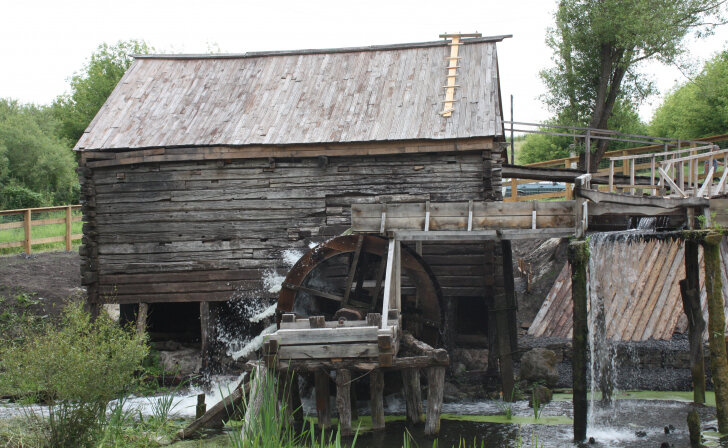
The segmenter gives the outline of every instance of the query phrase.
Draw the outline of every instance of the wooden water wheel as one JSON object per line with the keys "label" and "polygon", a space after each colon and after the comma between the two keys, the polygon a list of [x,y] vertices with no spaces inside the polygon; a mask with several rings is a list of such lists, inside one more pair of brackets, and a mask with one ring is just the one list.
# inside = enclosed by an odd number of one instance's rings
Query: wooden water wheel
{"label": "wooden water wheel", "polygon": [[[339,318],[360,319],[370,312],[381,312],[388,241],[378,236],[357,234],[337,237],[321,244],[308,251],[291,269],[282,285],[278,300],[278,313],[294,313],[300,317],[323,315],[328,320],[335,320]],[[442,298],[439,286],[429,267],[418,254],[403,245],[401,252],[402,292],[402,320],[404,329],[433,346],[441,345],[442,319],[444,315]]]}

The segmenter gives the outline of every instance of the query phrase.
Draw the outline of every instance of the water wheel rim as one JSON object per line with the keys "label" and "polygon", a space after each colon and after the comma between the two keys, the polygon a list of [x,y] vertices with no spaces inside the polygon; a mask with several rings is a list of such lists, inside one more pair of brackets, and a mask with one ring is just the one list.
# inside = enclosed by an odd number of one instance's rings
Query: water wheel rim
{"label": "water wheel rim", "polygon": [[[293,312],[294,305],[298,291],[296,287],[303,286],[308,277],[314,269],[329,259],[341,255],[354,252],[359,238],[363,236],[361,251],[370,254],[386,258],[388,243],[387,239],[374,235],[346,235],[334,238],[318,245],[305,253],[289,271],[281,287],[278,298],[277,313],[280,322],[280,314]],[[422,325],[435,328],[438,335],[437,341],[429,337],[431,343],[439,343],[440,335],[444,326],[444,303],[440,287],[434,274],[428,265],[420,255],[406,246],[402,244],[401,259],[401,270],[417,287],[421,293],[419,306],[416,311],[421,314]],[[402,319],[407,319],[404,313]]]}

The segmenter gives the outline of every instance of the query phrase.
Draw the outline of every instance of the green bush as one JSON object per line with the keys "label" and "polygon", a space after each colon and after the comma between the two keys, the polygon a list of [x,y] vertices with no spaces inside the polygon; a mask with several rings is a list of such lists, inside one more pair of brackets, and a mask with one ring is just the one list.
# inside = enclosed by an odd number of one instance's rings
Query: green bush
{"label": "green bush", "polygon": [[0,188],[0,209],[17,209],[42,207],[47,205],[46,197],[42,194],[31,190],[20,185],[11,184]]}
{"label": "green bush", "polygon": [[[49,405],[47,423],[43,426],[48,447],[92,446],[104,426],[106,408],[109,402],[124,395],[136,383],[135,375],[148,351],[145,338],[128,329],[121,328],[103,313],[94,321],[81,304],[77,302],[67,305],[60,326],[50,326],[38,335],[18,344],[5,348],[0,354],[0,379],[7,387],[47,401]],[[42,417],[34,414],[35,419]]]}

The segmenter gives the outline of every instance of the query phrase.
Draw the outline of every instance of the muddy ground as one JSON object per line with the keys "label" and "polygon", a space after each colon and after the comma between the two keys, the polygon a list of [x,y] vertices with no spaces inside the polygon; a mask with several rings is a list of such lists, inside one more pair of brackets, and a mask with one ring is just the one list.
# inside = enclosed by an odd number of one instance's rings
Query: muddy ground
{"label": "muddy ground", "polygon": [[62,311],[63,306],[70,297],[84,294],[80,281],[80,258],[77,252],[67,252],[59,251],[27,255],[23,254],[0,256],[0,316],[5,311],[16,312],[20,309],[39,315],[56,316]]}

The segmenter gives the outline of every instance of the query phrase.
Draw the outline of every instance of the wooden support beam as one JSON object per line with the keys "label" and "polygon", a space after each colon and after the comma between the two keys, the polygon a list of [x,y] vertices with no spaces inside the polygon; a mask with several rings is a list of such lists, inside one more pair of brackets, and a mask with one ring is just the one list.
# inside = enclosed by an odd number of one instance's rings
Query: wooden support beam
{"label": "wooden support beam", "polygon": [[[504,285],[503,290],[497,291],[494,295],[494,307],[493,312],[496,318],[496,342],[498,350],[498,355],[503,399],[506,401],[513,401],[515,384],[514,379],[512,351],[513,352],[510,315],[513,310],[512,302],[509,301],[508,294]],[[505,256],[503,256],[503,265],[501,269],[498,269],[502,274],[504,278],[504,284],[506,279],[505,268]],[[510,252],[510,244],[505,245],[501,244],[501,255],[506,245]]]}
{"label": "wooden support beam", "polygon": [[336,374],[336,387],[337,391],[336,396],[336,401],[339,418],[340,431],[342,436],[349,436],[353,435],[352,422],[351,383],[351,371],[347,369],[337,369]]}
{"label": "wooden support beam", "polygon": [[703,317],[700,296],[699,274],[700,266],[698,252],[699,243],[689,240],[685,240],[685,266],[686,278],[680,281],[680,287],[684,311],[688,321],[688,334],[690,350],[690,359],[694,398],[695,403],[705,404],[705,364],[703,346],[703,337],[706,323]]}
{"label": "wooden support beam", "polygon": [[329,405],[330,387],[329,383],[330,379],[328,374],[325,370],[319,369],[314,372],[314,379],[316,408],[318,417],[318,423],[321,428],[328,428],[331,426],[330,403]]}
{"label": "wooden support beam", "polygon": [[408,424],[417,425],[422,423],[423,412],[419,369],[404,369],[402,372],[403,390],[406,404],[406,420]]}
{"label": "wooden support beam", "polygon": [[508,326],[510,331],[510,342],[511,350],[514,351],[518,346],[518,341],[517,337],[518,333],[517,312],[518,308],[517,297],[515,293],[515,284],[513,270],[513,265],[512,246],[510,240],[501,240],[502,254],[502,258],[504,283],[507,305]]}
{"label": "wooden support beam", "polygon": [[725,323],[724,300],[722,292],[720,246],[723,236],[719,233],[711,233],[706,236],[703,241],[706,291],[708,307],[708,328],[712,377],[715,389],[715,393],[718,427],[719,432],[728,434],[728,359],[726,354],[725,333]]}
{"label": "wooden support beam", "polygon": [[207,370],[210,366],[210,360],[209,345],[210,337],[209,333],[211,328],[210,321],[210,303],[205,301],[200,302],[200,325],[201,335],[200,339],[201,343],[201,349],[202,369]]}
{"label": "wooden support beam", "polygon": [[428,383],[428,397],[426,417],[424,433],[427,436],[435,436],[439,433],[440,427],[440,419],[443,397],[444,389],[445,367],[431,367],[426,370]]}
{"label": "wooden support beam", "polygon": [[146,331],[148,315],[148,303],[139,303],[138,308],[136,320],[136,330],[139,335],[143,335]]}
{"label": "wooden support beam", "polygon": [[384,375],[382,369],[373,369],[370,374],[370,402],[372,426],[372,430],[379,430],[384,429],[385,425],[383,393],[384,389]]}
{"label": "wooden support beam", "polygon": [[571,243],[568,248],[568,256],[572,269],[573,332],[572,360],[573,380],[574,440],[580,442],[586,439],[588,402],[587,401],[587,355],[588,335],[587,312],[587,295],[586,282],[589,254],[587,241],[577,241]]}

